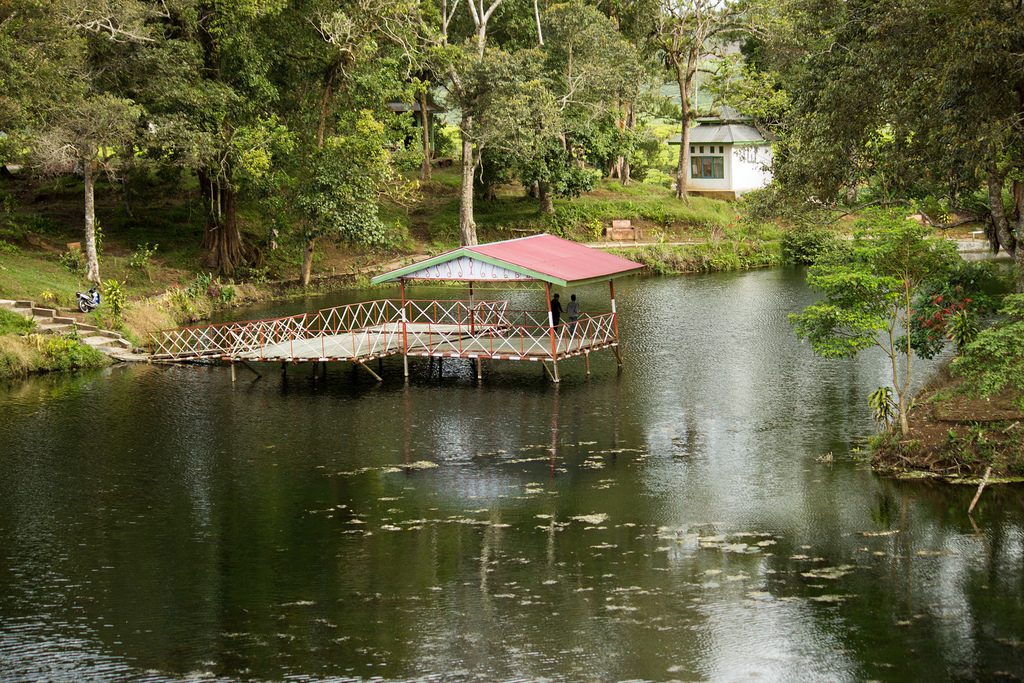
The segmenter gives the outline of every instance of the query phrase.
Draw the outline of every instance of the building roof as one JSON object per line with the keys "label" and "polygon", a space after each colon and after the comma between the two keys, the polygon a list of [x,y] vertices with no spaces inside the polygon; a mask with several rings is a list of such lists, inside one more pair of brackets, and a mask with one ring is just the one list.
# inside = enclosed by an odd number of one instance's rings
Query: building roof
{"label": "building roof", "polygon": [[[742,114],[738,111],[728,106],[722,106],[707,115],[696,118],[697,125],[693,126],[690,131],[690,144],[728,144],[739,145],[760,144],[768,142],[772,136],[764,134],[753,125],[754,121],[752,117]],[[668,139],[667,143],[671,145],[677,145],[681,143],[681,134]]]}
{"label": "building roof", "polygon": [[[690,144],[757,144],[766,142],[764,136],[753,126],[735,123],[719,124],[703,123],[692,128],[690,132]],[[677,145],[681,143],[681,134],[668,139],[667,143]]]}
{"label": "building roof", "polygon": [[459,248],[409,266],[376,276],[370,281],[374,284],[410,279],[469,281],[542,281],[561,286],[578,285],[636,273],[642,269],[642,264],[548,234],[540,234],[517,239]]}

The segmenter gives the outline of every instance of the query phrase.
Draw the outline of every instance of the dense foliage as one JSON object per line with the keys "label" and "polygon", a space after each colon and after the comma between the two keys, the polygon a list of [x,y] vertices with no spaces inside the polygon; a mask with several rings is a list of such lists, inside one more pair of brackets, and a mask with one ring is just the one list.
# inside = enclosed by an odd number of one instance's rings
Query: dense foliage
{"label": "dense foliage", "polygon": [[1012,295],[1005,298],[1001,313],[1004,317],[994,325],[980,332],[974,340],[965,347],[964,354],[955,365],[955,372],[966,379],[968,388],[982,394],[995,394],[1009,387],[1019,392],[1018,405],[1024,411],[1024,392],[1020,391],[1024,384],[1024,301],[1024,295]]}

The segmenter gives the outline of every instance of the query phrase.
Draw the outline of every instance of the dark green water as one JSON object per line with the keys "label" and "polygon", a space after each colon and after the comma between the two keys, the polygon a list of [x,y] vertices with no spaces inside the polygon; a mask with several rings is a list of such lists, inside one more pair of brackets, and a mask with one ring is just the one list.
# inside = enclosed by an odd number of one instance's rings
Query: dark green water
{"label": "dark green water", "polygon": [[[32,681],[871,681],[1014,680],[1024,675],[1024,522],[1021,487],[989,487],[970,521],[965,512],[974,489],[878,479],[855,444],[872,430],[865,396],[889,378],[883,358],[869,354],[850,362],[817,360],[793,335],[785,316],[812,300],[796,270],[773,270],[699,277],[622,280],[615,285],[627,363],[620,373],[610,353],[594,355],[589,379],[581,358],[561,364],[563,383],[553,386],[537,363],[486,363],[483,381],[462,361],[411,360],[412,378],[404,382],[400,357],[383,363],[384,383],[339,364],[315,380],[311,366],[261,366],[262,380],[240,370],[234,385],[225,367],[120,367],[85,376],[36,378],[0,391],[0,681]],[[608,310],[606,287],[579,289],[584,310]],[[377,291],[307,302],[309,309],[392,294]],[[512,306],[541,306],[540,294],[517,291]],[[250,312],[252,317],[297,312],[293,305]],[[451,298],[453,290],[421,289],[413,296]]]}

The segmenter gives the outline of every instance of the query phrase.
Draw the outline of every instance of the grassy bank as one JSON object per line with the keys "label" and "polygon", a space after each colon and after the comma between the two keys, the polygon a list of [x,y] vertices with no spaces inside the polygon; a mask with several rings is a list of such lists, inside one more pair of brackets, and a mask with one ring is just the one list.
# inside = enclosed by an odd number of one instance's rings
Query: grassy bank
{"label": "grassy bank", "polygon": [[76,370],[103,367],[112,361],[95,349],[79,342],[77,338],[71,337],[36,334],[34,321],[0,307],[0,380],[12,379],[26,376],[31,373]]}

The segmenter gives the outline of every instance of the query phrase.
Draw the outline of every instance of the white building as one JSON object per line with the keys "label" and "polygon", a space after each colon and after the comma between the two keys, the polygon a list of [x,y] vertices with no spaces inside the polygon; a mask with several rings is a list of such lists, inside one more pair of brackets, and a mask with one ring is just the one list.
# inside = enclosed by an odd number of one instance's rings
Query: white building
{"label": "white building", "polygon": [[[690,132],[690,162],[687,183],[688,193],[720,199],[734,200],[746,192],[766,186],[771,180],[772,151],[770,142],[751,123],[751,119],[741,117],[734,110],[723,108],[722,116],[699,117]],[[680,145],[681,135],[668,140],[669,145]]]}

